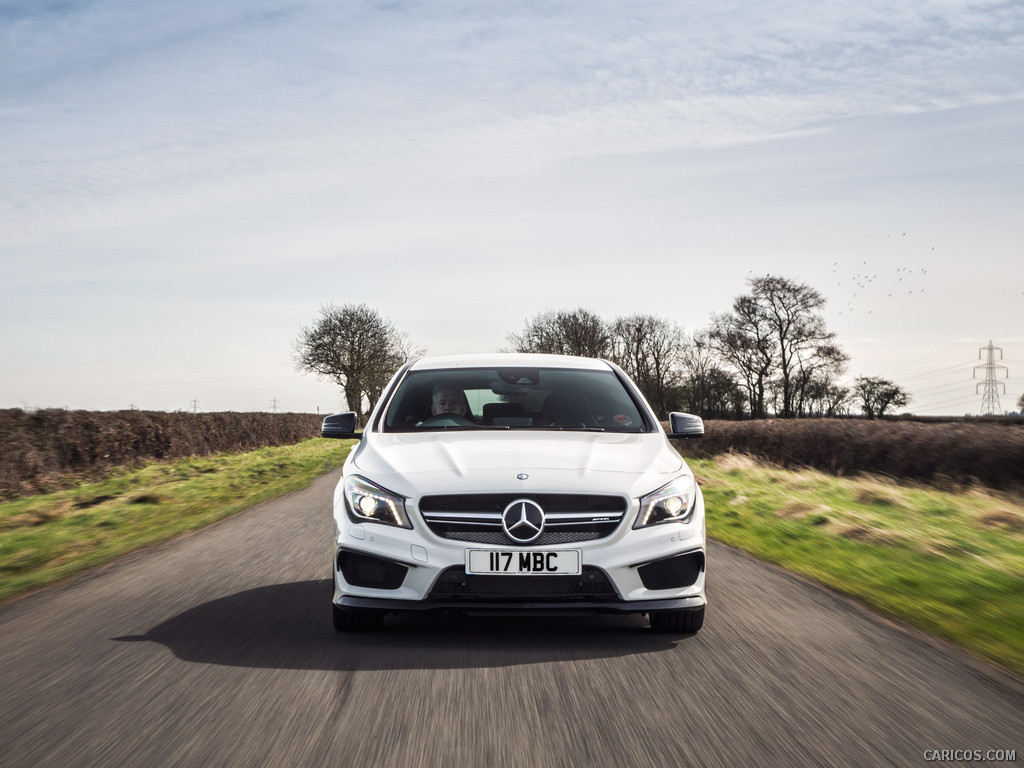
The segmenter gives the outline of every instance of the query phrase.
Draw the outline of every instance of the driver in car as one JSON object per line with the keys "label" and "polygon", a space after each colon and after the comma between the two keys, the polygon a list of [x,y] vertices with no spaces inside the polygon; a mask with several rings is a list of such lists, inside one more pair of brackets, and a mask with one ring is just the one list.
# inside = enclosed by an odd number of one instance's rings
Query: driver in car
{"label": "driver in car", "polygon": [[435,416],[443,414],[454,414],[466,418],[468,409],[465,393],[460,388],[441,382],[434,386],[432,397],[431,415]]}

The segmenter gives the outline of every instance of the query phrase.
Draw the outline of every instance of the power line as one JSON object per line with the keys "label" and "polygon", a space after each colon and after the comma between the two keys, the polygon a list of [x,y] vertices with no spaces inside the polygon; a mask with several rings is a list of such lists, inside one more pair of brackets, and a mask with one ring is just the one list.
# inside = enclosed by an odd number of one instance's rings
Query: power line
{"label": "power line", "polygon": [[938,402],[925,402],[920,404],[920,408],[930,410],[940,408],[944,408],[948,406],[956,406],[961,403],[966,409],[974,398],[970,395],[963,397],[955,397],[950,400],[942,400]]}
{"label": "power line", "polygon": [[932,402],[941,400],[958,399],[967,402],[975,399],[975,395],[967,391],[960,390],[959,392],[955,391],[937,392],[921,397],[920,400],[926,402]]}
{"label": "power line", "polygon": [[918,379],[964,369],[970,365],[972,361],[962,363],[944,368],[912,375],[901,377],[900,381],[906,381]]}
{"label": "power line", "polygon": [[938,385],[921,389],[914,389],[915,394],[920,394],[932,392],[938,390],[961,388],[970,384],[970,378],[948,383]]}

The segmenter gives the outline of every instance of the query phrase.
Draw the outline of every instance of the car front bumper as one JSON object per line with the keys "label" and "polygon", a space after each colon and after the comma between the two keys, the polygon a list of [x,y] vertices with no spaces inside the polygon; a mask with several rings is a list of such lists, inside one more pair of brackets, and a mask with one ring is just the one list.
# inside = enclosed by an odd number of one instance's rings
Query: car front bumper
{"label": "car front bumper", "polygon": [[[698,610],[705,605],[705,538],[702,499],[699,510],[690,524],[674,523],[633,530],[631,513],[611,536],[596,540],[545,548],[481,545],[437,537],[421,524],[411,530],[375,524],[357,524],[345,519],[336,522],[334,556],[334,605],[352,611],[401,612],[446,611],[481,614],[646,613]],[[564,549],[580,549],[584,571],[600,582],[599,595],[572,581],[575,576],[499,575],[480,577],[465,575],[466,549],[510,550],[516,552]],[[673,583],[671,563],[686,560],[688,573]],[[545,579],[564,579],[569,586],[565,591],[550,582],[539,591],[532,588]],[[436,590],[440,582],[460,582],[455,594],[449,589]],[[483,590],[473,590],[481,578],[490,580]],[[651,572],[659,570],[670,577],[651,579]]]}

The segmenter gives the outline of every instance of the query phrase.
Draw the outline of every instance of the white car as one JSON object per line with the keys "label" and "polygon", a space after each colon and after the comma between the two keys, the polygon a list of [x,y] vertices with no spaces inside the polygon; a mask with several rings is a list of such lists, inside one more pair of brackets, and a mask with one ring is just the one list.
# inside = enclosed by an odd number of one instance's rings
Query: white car
{"label": "white car", "polygon": [[333,414],[324,419],[322,436],[360,439],[346,460],[334,497],[333,622],[339,631],[381,628],[386,614],[413,611],[525,614],[595,612],[646,614],[655,631],[689,633],[700,630],[704,618],[706,536],[703,498],[691,471],[668,439],[703,435],[703,421],[689,414],[671,413],[671,433],[667,435],[635,384],[614,364],[601,360],[549,355],[495,354],[421,359],[404,365],[385,389],[362,434],[356,432],[356,413]]}

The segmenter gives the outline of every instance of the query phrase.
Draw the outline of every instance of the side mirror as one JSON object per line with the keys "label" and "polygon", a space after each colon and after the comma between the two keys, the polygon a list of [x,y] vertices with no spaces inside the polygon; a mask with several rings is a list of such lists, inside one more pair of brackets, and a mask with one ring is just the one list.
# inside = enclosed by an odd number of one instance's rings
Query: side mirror
{"label": "side mirror", "polygon": [[704,426],[702,418],[692,414],[677,412],[672,412],[670,415],[670,431],[667,436],[670,438],[701,438],[704,434]]}
{"label": "side mirror", "polygon": [[357,419],[357,414],[353,412],[343,412],[329,415],[323,419],[321,436],[325,438],[349,439],[361,437],[356,433]]}

